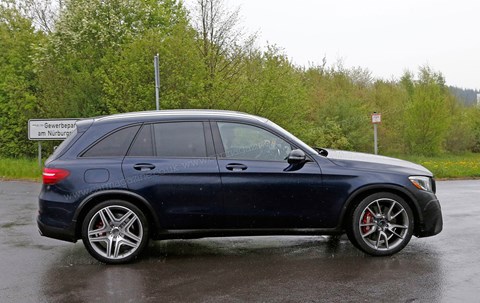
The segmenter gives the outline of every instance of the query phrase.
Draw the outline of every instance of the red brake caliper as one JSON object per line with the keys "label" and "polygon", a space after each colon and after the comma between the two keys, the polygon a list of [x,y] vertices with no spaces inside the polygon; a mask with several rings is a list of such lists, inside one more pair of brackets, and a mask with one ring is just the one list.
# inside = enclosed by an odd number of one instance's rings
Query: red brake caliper
{"label": "red brake caliper", "polygon": [[[102,221],[100,221],[96,224],[95,228],[98,229],[102,228],[104,225]],[[103,236],[107,233],[98,233],[97,236]]]}
{"label": "red brake caliper", "polygon": [[[362,224],[368,224],[372,222],[373,222],[373,214],[369,211],[367,209],[367,211],[364,215],[362,219]],[[363,234],[367,233],[371,228],[371,226],[362,226],[361,229]]]}

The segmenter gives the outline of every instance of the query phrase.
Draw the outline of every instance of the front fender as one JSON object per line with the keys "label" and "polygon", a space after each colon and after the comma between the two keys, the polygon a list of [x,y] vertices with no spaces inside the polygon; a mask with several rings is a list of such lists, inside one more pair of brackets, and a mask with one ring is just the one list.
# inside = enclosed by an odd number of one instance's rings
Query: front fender
{"label": "front fender", "polygon": [[[404,199],[410,206],[414,214],[414,218],[416,222],[423,222],[422,210],[418,204],[415,195],[411,191],[404,187],[396,185],[390,184],[372,184],[357,189],[349,196],[346,202],[343,207],[340,215],[338,228],[344,227],[353,207],[360,202],[369,195],[380,192],[389,192],[398,195]],[[419,224],[415,224],[416,228]]]}

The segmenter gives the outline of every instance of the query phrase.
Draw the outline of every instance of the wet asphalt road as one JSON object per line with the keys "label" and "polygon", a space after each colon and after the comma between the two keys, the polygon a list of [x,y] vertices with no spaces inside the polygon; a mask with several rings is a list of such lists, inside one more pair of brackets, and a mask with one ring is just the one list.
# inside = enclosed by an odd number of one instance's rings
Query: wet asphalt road
{"label": "wet asphalt road", "polygon": [[435,237],[419,239],[415,237],[403,251],[392,257],[376,258],[367,256],[355,249],[346,238],[334,239],[327,237],[266,237],[214,238],[195,240],[172,240],[152,243],[142,259],[133,264],[117,266],[108,266],[97,262],[88,255],[81,242],[74,244],[46,238],[39,236],[35,222],[39,184],[26,182],[0,182],[0,302],[239,302],[480,302],[480,180],[437,182],[438,196],[442,204],[444,216],[444,231]]}

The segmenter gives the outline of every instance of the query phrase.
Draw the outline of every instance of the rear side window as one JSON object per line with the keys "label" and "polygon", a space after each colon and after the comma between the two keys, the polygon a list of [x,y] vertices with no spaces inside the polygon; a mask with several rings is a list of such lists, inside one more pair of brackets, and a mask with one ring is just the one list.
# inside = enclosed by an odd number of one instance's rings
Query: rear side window
{"label": "rear side window", "polygon": [[51,159],[55,159],[59,157],[65,151],[69,148],[77,135],[78,134],[77,129],[74,129],[72,133],[56,148],[50,157]]}
{"label": "rear side window", "polygon": [[168,123],[159,123],[154,125],[154,134],[156,153],[156,157],[206,157],[207,155],[203,123],[201,122],[172,122]]}
{"label": "rear side window", "polygon": [[118,130],[108,135],[99,141],[82,155],[82,157],[106,157],[125,156],[126,153],[132,141],[140,126],[136,125]]}

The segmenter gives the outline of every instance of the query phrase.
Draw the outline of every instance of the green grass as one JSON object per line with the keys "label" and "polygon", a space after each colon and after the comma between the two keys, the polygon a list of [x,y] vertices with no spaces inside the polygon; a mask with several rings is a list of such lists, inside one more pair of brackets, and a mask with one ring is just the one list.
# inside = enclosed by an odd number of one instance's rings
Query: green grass
{"label": "green grass", "polygon": [[402,155],[396,157],[420,164],[432,171],[436,178],[476,178],[480,177],[480,153],[466,153],[468,154],[454,155],[446,154],[434,157],[416,156],[410,156]]}
{"label": "green grass", "polygon": [[[417,163],[422,165],[434,173],[436,178],[480,178],[480,153],[468,153],[459,155],[448,155],[448,154],[432,157],[401,155],[396,155],[396,157]],[[14,159],[0,158],[0,179],[19,179],[41,181],[41,171],[38,165],[38,159]]]}
{"label": "green grass", "polygon": [[0,158],[0,179],[14,179],[33,180],[37,181],[41,180],[41,170],[39,167],[37,159],[16,159]]}

